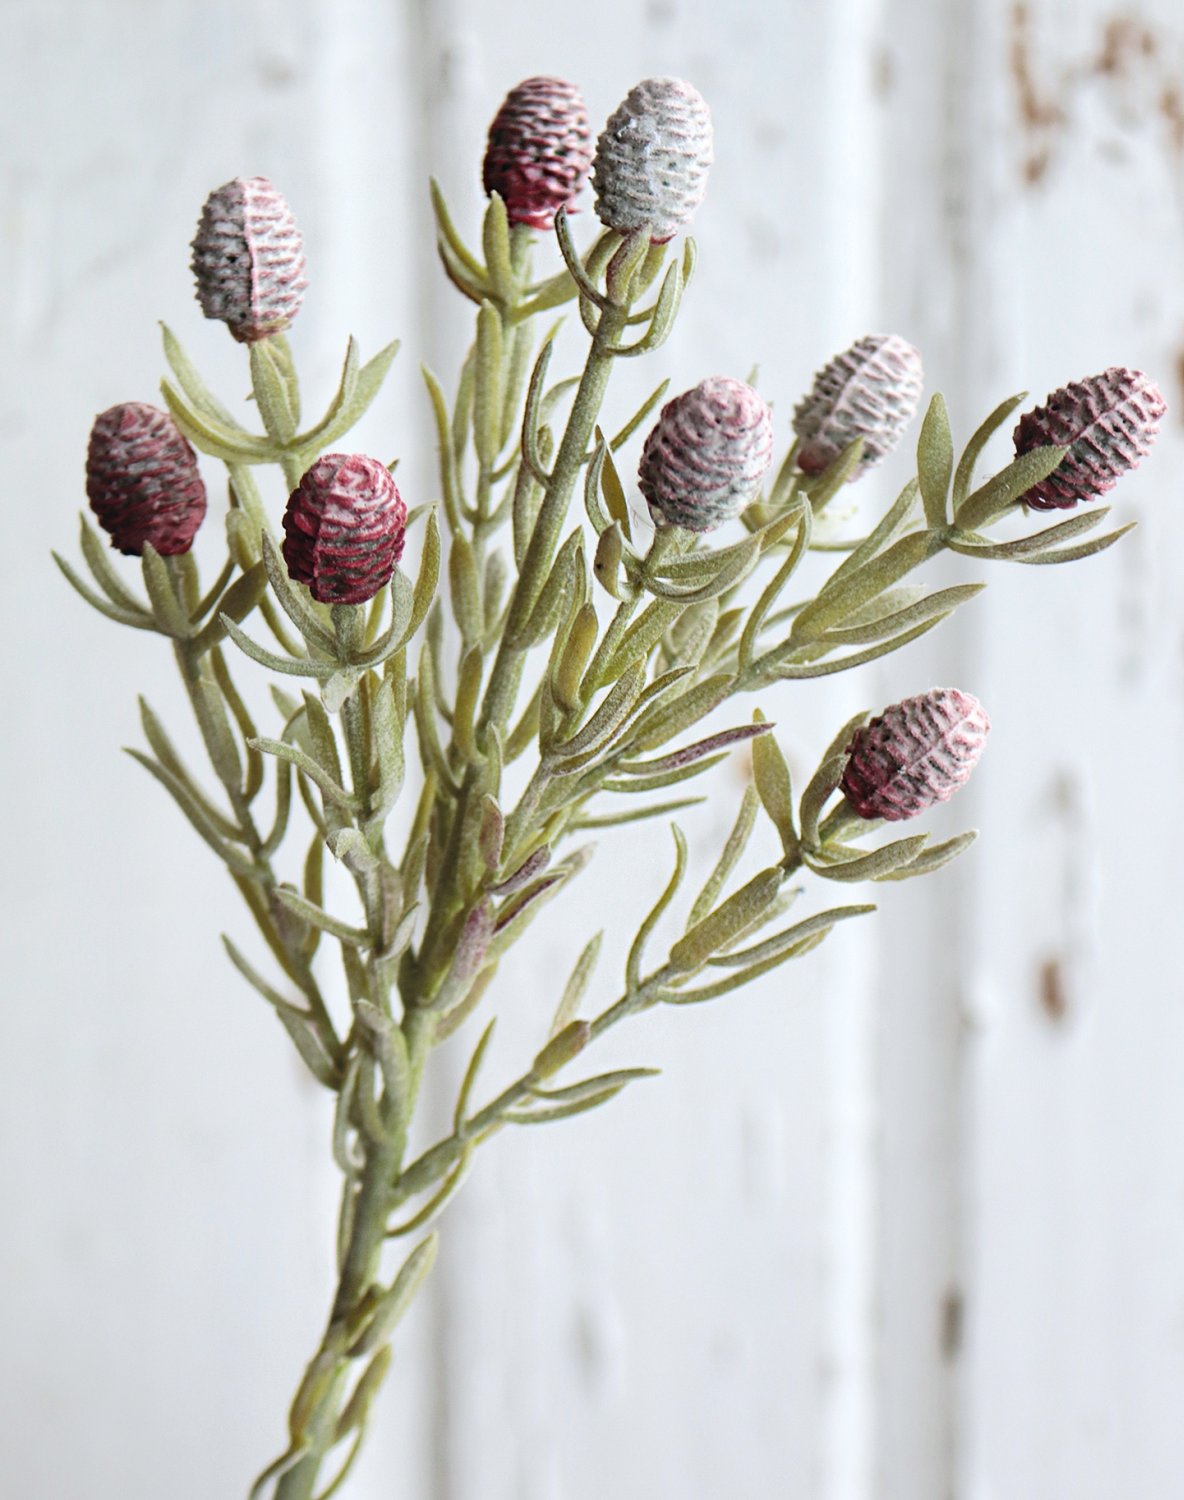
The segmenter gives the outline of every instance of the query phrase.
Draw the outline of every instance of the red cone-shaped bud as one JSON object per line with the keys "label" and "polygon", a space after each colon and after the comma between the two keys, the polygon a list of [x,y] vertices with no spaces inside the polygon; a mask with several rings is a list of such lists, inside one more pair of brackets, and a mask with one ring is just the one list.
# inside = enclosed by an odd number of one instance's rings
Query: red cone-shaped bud
{"label": "red cone-shaped bud", "polygon": [[1123,473],[1135,467],[1149,451],[1167,406],[1156,384],[1141,372],[1114,366],[1100,374],[1052,392],[1045,404],[1023,415],[1013,434],[1017,456],[1040,446],[1067,446],[1069,451],[1052,474],[1021,496],[1022,503],[1040,510],[1073,508],[1079,501],[1093,500],[1111,489]]}
{"label": "red cone-shaped bud", "polygon": [[542,230],[550,229],[559,208],[571,209],[587,178],[592,156],[590,127],[583,99],[575,85],[555,77],[540,76],[526,79],[508,94],[491,123],[483,169],[483,184],[486,194],[498,193],[505,203],[509,221]]}
{"label": "red cone-shaped bud", "polygon": [[850,477],[855,479],[880,462],[897,445],[915,413],[924,386],[920,352],[898,335],[865,336],[818,371],[811,390],[795,408],[792,427],[800,442],[797,463],[806,474],[820,473],[848,446],[861,436],[865,441],[861,461]]}
{"label": "red cone-shaped bud", "polygon": [[896,821],[914,817],[936,803],[946,801],[967,781],[984,748],[990,722],[981,704],[972,696],[955,689],[935,689],[892,706],[857,731],[848,746],[849,758],[840,786],[853,810],[863,818]]}
{"label": "red cone-shaped bud", "polygon": [[704,197],[708,172],[713,160],[713,133],[709,107],[695,88],[681,79],[651,78],[636,85],[609,119],[598,141],[592,169],[597,213],[603,225],[624,234],[647,226],[655,244],[669,239],[689,222]]}
{"label": "red cone-shaped bud", "polygon": [[308,284],[302,238],[286,201],[267,178],[257,177],[246,179],[236,178],[209,194],[192,245],[192,269],[197,285],[197,298],[206,317],[224,321],[239,342],[253,342],[286,329],[298,313]]}
{"label": "red cone-shaped bud", "polygon": [[315,601],[327,604],[359,604],[369,601],[390,579],[403,550],[407,511],[391,475],[380,461],[361,455],[328,454],[315,461],[290,496],[283,521],[285,535],[282,550],[291,578],[308,586]]}
{"label": "red cone-shaped bud", "polygon": [[206,493],[193,449],[168,414],[145,403],[125,403],[106,410],[95,419],[90,435],[86,467],[86,490],[91,508],[116,549],[125,554],[139,556],[148,542],[162,555],[176,555],[188,551],[207,509]]}
{"label": "red cone-shaped bud", "polygon": [[696,532],[712,531],[735,516],[755,493],[771,461],[773,437],[770,409],[754,389],[740,381],[717,375],[666,403],[646,440],[639,467],[639,484],[656,524],[671,524]]}

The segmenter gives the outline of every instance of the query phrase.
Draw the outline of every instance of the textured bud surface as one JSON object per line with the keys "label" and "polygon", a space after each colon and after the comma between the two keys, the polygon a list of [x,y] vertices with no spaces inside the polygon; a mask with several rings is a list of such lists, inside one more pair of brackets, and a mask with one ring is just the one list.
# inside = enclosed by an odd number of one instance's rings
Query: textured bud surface
{"label": "textured bud surface", "polygon": [[855,732],[848,749],[849,757],[840,786],[849,803],[862,818],[896,821],[916,816],[935,803],[945,801],[966,782],[982,754],[990,720],[977,699],[956,689],[935,689],[892,706]]}
{"label": "textured bud surface", "polygon": [[236,179],[213,191],[206,200],[192,246],[192,270],[197,283],[197,296],[206,317],[224,321],[239,342],[252,342],[288,328],[299,310],[307,284],[302,238],[286,201],[267,178]]}
{"label": "textured bud surface", "polygon": [[362,455],[327,454],[311,466],[289,498],[283,521],[285,536],[282,552],[292,579],[308,586],[315,601],[328,604],[359,604],[370,600],[390,579],[403,550],[407,511],[392,477],[382,462]]}
{"label": "textured bud surface", "polygon": [[1066,509],[1095,498],[1110,490],[1122,474],[1135,467],[1150,449],[1167,406],[1159,389],[1144,373],[1113,366],[1101,374],[1060,388],[1049,396],[1046,403],[1023,415],[1013,434],[1017,456],[1040,446],[1067,446],[1070,450],[1052,474],[1021,496],[1022,503],[1037,509]]}
{"label": "textured bud surface", "polygon": [[206,493],[193,449],[168,414],[146,403],[126,403],[109,408],[96,418],[91,430],[86,467],[86,491],[93,512],[119,552],[140,556],[148,542],[163,556],[187,552],[207,509]]}
{"label": "textured bud surface", "polygon": [[498,193],[505,203],[509,220],[537,229],[550,229],[559,208],[570,208],[584,186],[592,159],[591,136],[584,100],[575,85],[555,77],[540,76],[526,79],[509,92],[491,123],[483,168],[483,184],[486,194]]}
{"label": "textured bud surface", "polygon": [[711,531],[733,517],[754,494],[771,461],[773,437],[770,409],[754,389],[740,381],[717,375],[666,403],[646,440],[639,467],[639,484],[656,523],[667,523],[698,532]]}
{"label": "textured bud surface", "polygon": [[861,461],[851,476],[852,480],[879,463],[897,445],[916,410],[924,384],[920,353],[898,335],[873,335],[863,337],[817,372],[812,388],[795,409],[792,427],[801,444],[797,459],[799,467],[808,474],[820,473],[848,446],[861,436],[865,442]]}
{"label": "textured bud surface", "polygon": [[637,84],[611,116],[598,140],[593,166],[597,213],[603,225],[623,233],[649,226],[653,242],[666,241],[688,223],[704,197],[708,171],[713,161],[713,137],[710,113],[706,102],[691,84],[672,78],[653,78]]}

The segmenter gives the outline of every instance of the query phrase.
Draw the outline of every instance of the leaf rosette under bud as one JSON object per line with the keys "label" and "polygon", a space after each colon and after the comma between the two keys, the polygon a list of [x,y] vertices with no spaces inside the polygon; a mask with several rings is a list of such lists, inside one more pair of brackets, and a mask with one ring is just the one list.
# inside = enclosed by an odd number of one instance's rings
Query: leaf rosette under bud
{"label": "leaf rosette under bud", "polygon": [[135,402],[113,406],[96,417],[90,435],[86,466],[86,490],[91,507],[104,530],[110,535],[112,546],[127,555],[141,556],[147,543],[163,556],[187,553],[207,510],[207,496],[194,451],[168,414],[148,404]]}
{"label": "leaf rosette under bud", "polygon": [[982,753],[990,725],[986,712],[975,697],[955,689],[936,689],[893,705],[855,732],[848,747],[849,758],[839,785],[849,804],[861,818],[899,821],[916,816],[938,802],[945,802],[967,781]]}
{"label": "leaf rosette under bud", "polygon": [[577,86],[557,77],[538,76],[524,80],[509,92],[490,125],[483,167],[483,187],[487,194],[497,193],[504,201],[509,221],[540,230],[551,229],[558,209],[571,209],[587,178],[592,158],[591,134],[585,104]]}
{"label": "leaf rosette under bud", "polygon": [[1124,473],[1136,467],[1152,446],[1167,406],[1157,384],[1141,372],[1113,366],[1100,374],[1053,391],[1044,404],[1023,415],[1014,432],[1016,456],[1042,446],[1066,446],[1069,450],[1053,473],[1020,497],[1022,503],[1038,510],[1073,508],[1079,501],[1090,501],[1109,491]]}
{"label": "leaf rosette under bud", "polygon": [[758,393],[742,381],[720,376],[709,378],[666,404],[646,440],[639,467],[639,485],[656,523],[674,525],[695,532],[712,531],[734,517],[755,493],[771,461],[773,437],[770,409]]}
{"label": "leaf rosette under bud", "polygon": [[254,342],[287,329],[299,311],[307,285],[302,237],[286,200],[266,177],[236,178],[213,191],[206,200],[192,246],[192,269],[197,285],[197,298],[206,317],[225,322],[238,342]]}
{"label": "leaf rosette under bud", "polygon": [[283,521],[285,537],[282,550],[292,580],[307,585],[315,601],[326,604],[363,604],[372,598],[390,579],[403,551],[407,512],[391,474],[380,461],[361,455],[327,454],[311,466],[289,498]]}
{"label": "leaf rosette under bud", "polygon": [[610,117],[597,143],[592,172],[597,215],[605,226],[624,234],[647,227],[655,244],[670,239],[690,221],[705,195],[708,172],[713,160],[713,133],[709,107],[695,88],[685,81],[672,78],[651,78],[637,84]]}
{"label": "leaf rosette under bud", "polygon": [[819,370],[809,393],[796,405],[792,426],[801,445],[796,460],[806,474],[819,474],[857,439],[864,439],[861,459],[849,478],[855,479],[876,465],[896,447],[915,413],[924,386],[920,353],[899,335],[866,335]]}

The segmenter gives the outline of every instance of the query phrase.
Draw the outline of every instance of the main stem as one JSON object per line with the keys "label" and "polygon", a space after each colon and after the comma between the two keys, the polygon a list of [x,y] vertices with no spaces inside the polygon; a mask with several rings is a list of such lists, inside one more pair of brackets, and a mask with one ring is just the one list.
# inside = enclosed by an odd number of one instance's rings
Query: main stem
{"label": "main stem", "polygon": [[376,1279],[391,1205],[391,1183],[397,1167],[389,1148],[370,1148],[359,1186],[347,1181],[343,1193],[358,1193],[355,1217],[328,1323],[320,1348],[309,1367],[310,1376],[319,1368],[333,1370],[322,1397],[311,1411],[302,1431],[292,1431],[293,1444],[303,1440],[309,1443],[309,1452],[281,1477],[275,1490],[275,1500],[313,1500],[317,1478],[329,1448],[333,1445],[336,1426],[342,1408],[348,1362],[346,1352],[351,1339],[352,1317]]}

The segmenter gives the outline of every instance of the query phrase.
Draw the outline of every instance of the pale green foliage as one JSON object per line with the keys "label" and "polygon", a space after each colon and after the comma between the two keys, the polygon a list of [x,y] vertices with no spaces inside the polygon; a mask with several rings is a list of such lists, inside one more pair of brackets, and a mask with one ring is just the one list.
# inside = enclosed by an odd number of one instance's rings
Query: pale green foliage
{"label": "pale green foliage", "polygon": [[[744,513],[745,535],[721,544],[672,529],[652,534],[629,510],[625,447],[662,401],[665,384],[611,437],[596,424],[612,366],[664,342],[694,268],[694,253],[606,232],[581,256],[562,213],[557,225],[562,270],[533,282],[530,239],[492,198],[478,258],[464,243],[433,188],[443,268],[476,307],[476,332],[451,403],[431,372],[424,373],[439,459],[439,504],[412,513],[420,544],[414,580],[399,570],[371,607],[323,607],[289,579],[251,470],[277,464],[289,486],[371,406],[398,346],[393,343],[364,365],[351,338],[337,389],[320,421],[301,431],[299,382],[282,335],[250,346],[250,374],[263,433],[251,432],[209,390],[167,327],[165,401],[184,434],[228,468],[227,562],[203,596],[192,557],[143,556],[141,597],[83,521],[82,554],[94,586],[59,557],[69,582],[104,616],[171,641],[218,784],[203,788],[146,703],[141,714],[149,751],[133,751],[234,877],[271,958],[268,975],[226,938],[232,963],[274,1011],[313,1077],[337,1097],[333,1152],[345,1176],[335,1317],[291,1409],[291,1446],[255,1487],[304,1500],[329,1449],[346,1437],[359,1441],[390,1354],[387,1339],[434,1259],[434,1236],[420,1244],[385,1290],[377,1277],[382,1240],[423,1228],[459,1189],[477,1145],[503,1127],[556,1121],[604,1104],[651,1069],[621,1069],[557,1087],[548,1082],[617,1022],[650,1006],[710,1001],[805,953],[868,905],[835,906],[779,928],[801,869],[835,882],[896,879],[933,870],[964,848],[973,834],[930,847],[923,832],[871,849],[850,841],[874,830],[840,801],[827,816],[860,715],[838,733],[796,802],[786,761],[761,712],[694,740],[694,725],[735,698],[794,679],[845,671],[902,648],[973,597],[981,583],[927,589],[903,581],[944,550],[1031,563],[1068,561],[1110,545],[1122,530],[1074,544],[1107,514],[1098,508],[1017,540],[992,540],[982,532],[1061,459],[1059,448],[1028,453],[972,491],[974,463],[1020,398],[999,406],[956,462],[944,403],[935,396],[920,428],[917,475],[868,534],[840,544],[845,553],[813,597],[786,606],[785,591],[809,556],[837,545],[815,541],[815,523],[860,461],[858,442],[814,479],[798,472],[791,447],[769,488]],[[601,941],[591,939],[559,994],[511,997],[537,1014],[541,1049],[524,1073],[481,1106],[473,1102],[493,1023],[473,1050],[448,1136],[407,1163],[408,1128],[431,1050],[489,998],[501,956],[577,878],[591,853],[572,836],[693,805],[653,795],[694,780],[747,741],[755,778],[713,872],[660,959],[648,958],[678,907],[689,847],[676,826],[674,871],[633,938],[618,995],[582,1020]],[[581,377],[553,380],[554,328],[537,340],[532,318],[574,298],[591,341]],[[275,688],[276,724],[260,733],[230,677],[226,640],[255,668],[309,685],[300,697]],[[345,867],[358,893],[353,912],[326,909],[324,855]],[[341,962],[349,1012],[334,1016],[315,969],[329,946]],[[404,849],[387,848],[386,818],[410,786],[418,798]],[[762,811],[763,869],[728,891]],[[522,794],[507,800],[505,767],[525,757],[530,765]],[[308,817],[301,833],[293,816],[293,786]],[[408,769],[409,723],[419,766]]]}

